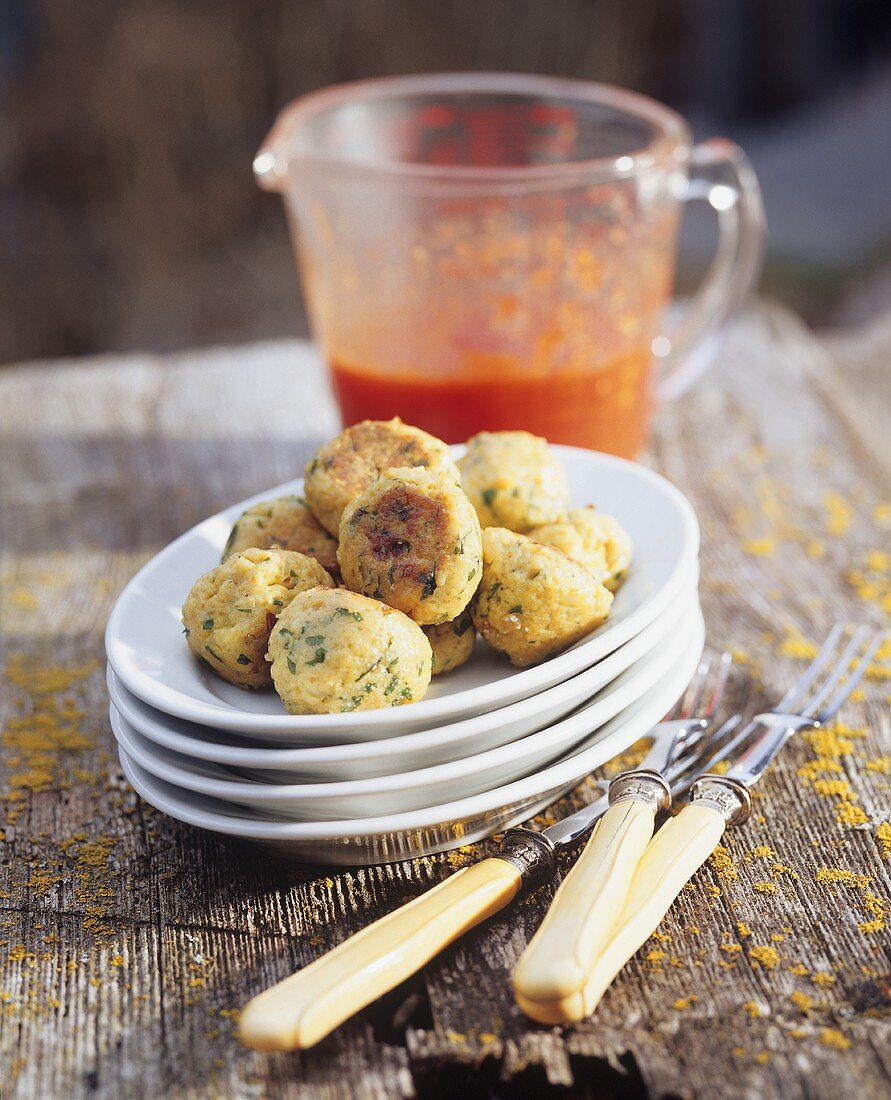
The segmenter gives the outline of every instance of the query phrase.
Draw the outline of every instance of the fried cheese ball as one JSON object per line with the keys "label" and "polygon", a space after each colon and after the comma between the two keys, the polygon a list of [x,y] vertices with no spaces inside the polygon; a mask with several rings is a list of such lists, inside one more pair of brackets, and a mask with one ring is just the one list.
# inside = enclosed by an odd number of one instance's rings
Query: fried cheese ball
{"label": "fried cheese ball", "polygon": [[348,428],[318,450],[306,467],[304,489],[307,501],[321,524],[336,538],[343,509],[386,470],[397,467],[423,467],[433,470],[441,470],[458,480],[457,471],[447,444],[417,428],[405,424],[398,418],[388,421],[365,421]]}
{"label": "fried cheese ball", "polygon": [[586,506],[569,512],[557,522],[534,528],[528,532],[529,538],[555,547],[586,568],[611,591],[615,592],[627,573],[632,557],[632,543],[629,536],[614,517],[597,512],[594,506]]}
{"label": "fried cheese ball", "polygon": [[269,658],[273,683],[288,712],[295,714],[342,713],[401,705],[423,698],[429,685],[433,657],[431,647],[419,626],[402,613],[378,601],[350,591],[318,588],[296,595],[279,618],[269,640]]}
{"label": "fried cheese ball", "polygon": [[432,648],[433,654],[433,677],[453,671],[468,661],[473,651],[476,634],[469,607],[456,619],[432,626],[427,626],[422,628]]}
{"label": "fried cheese ball", "polygon": [[410,616],[421,625],[434,625],[456,618],[468,605],[478,585],[482,567],[481,531],[476,512],[452,475],[417,468],[395,468],[382,475],[346,507],[341,520],[338,559],[345,583],[350,589],[382,601]]}
{"label": "fried cheese ball", "polygon": [[568,491],[564,472],[549,448],[546,440],[523,431],[481,432],[468,440],[466,453],[458,462],[462,486],[475,507],[483,527],[502,527],[522,533],[528,532],[531,528],[558,520],[568,507]]}
{"label": "fried cheese ball", "polygon": [[266,655],[270,632],[277,618],[297,593],[318,586],[333,586],[333,579],[316,560],[300,553],[277,549],[250,548],[234,554],[195,582],[184,604],[182,616],[187,642],[193,653],[212,667],[217,674],[231,683],[244,688],[262,688],[272,683]]}
{"label": "fried cheese ball", "polygon": [[488,528],[483,531],[483,578],[471,608],[474,624],[481,635],[493,648],[507,655],[513,664],[521,667],[539,662],[574,643],[601,624],[608,617],[613,596],[592,574],[557,549],[503,528]]}
{"label": "fried cheese ball", "polygon": [[232,528],[222,556],[223,561],[233,553],[249,548],[280,548],[299,552],[315,559],[328,571],[337,569],[337,541],[320,524],[303,498],[297,495],[289,495],[258,503],[246,510]]}

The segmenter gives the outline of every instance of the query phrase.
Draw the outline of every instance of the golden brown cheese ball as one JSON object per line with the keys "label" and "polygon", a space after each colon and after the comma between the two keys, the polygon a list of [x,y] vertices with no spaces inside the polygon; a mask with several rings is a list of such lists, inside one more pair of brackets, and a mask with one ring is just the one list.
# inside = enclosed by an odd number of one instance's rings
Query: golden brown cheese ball
{"label": "golden brown cheese ball", "polygon": [[233,527],[222,556],[223,561],[233,553],[249,548],[280,548],[299,552],[314,558],[328,571],[337,569],[337,541],[320,524],[303,498],[297,495],[289,495],[256,504],[246,510]]}
{"label": "golden brown cheese ball", "polygon": [[483,531],[483,578],[478,592],[471,606],[474,624],[481,635],[493,648],[507,655],[513,665],[524,666],[537,663],[572,644],[601,624],[608,617],[613,595],[585,569],[558,550],[503,528],[489,528]]}
{"label": "golden brown cheese ball", "polygon": [[342,713],[401,705],[423,698],[431,678],[432,650],[420,627],[400,612],[379,602],[349,591],[318,588],[300,594],[291,601],[274,626],[268,647],[274,686],[290,714]]}
{"label": "golden brown cheese ball", "polygon": [[597,512],[593,505],[570,511],[558,522],[537,527],[528,532],[530,538],[555,547],[586,568],[611,591],[615,592],[627,573],[632,558],[632,543],[629,536],[614,517]]}
{"label": "golden brown cheese ball", "polygon": [[332,578],[315,559],[296,552],[274,549],[250,548],[234,554],[195,582],[184,604],[182,618],[188,644],[193,653],[211,666],[221,677],[240,687],[259,688],[270,685],[271,679],[266,654],[270,632],[277,618],[297,593],[320,585],[333,586]]}
{"label": "golden brown cheese ball", "polygon": [[483,432],[468,440],[466,453],[458,462],[462,486],[475,507],[483,527],[502,527],[523,533],[538,525],[556,521],[568,509],[568,491],[564,472],[549,448],[546,440],[522,431]]}
{"label": "golden brown cheese ball", "polygon": [[467,607],[479,583],[482,565],[481,530],[475,511],[458,484],[450,475],[415,467],[388,470],[345,508],[341,521],[338,559],[346,586],[397,608],[420,624],[431,625],[454,619]]}
{"label": "golden brown cheese ball", "polygon": [[422,467],[432,470],[442,470],[458,481],[457,471],[447,445],[440,440],[395,418],[389,421],[365,421],[348,428],[318,450],[306,467],[304,490],[309,505],[323,526],[334,536],[338,535],[341,516],[345,507],[385,471],[397,467]]}
{"label": "golden brown cheese ball", "polygon": [[423,631],[433,649],[433,675],[437,676],[453,671],[468,661],[473,651],[476,634],[469,607],[456,619],[436,625],[423,627]]}

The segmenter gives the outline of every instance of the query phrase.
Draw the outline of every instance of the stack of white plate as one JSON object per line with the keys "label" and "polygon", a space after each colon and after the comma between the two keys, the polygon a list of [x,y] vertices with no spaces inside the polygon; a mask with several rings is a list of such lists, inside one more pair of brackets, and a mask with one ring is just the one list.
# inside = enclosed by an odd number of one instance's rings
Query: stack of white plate
{"label": "stack of white plate", "polygon": [[394,709],[316,716],[288,715],[274,692],[246,692],[228,684],[191,656],[182,633],[179,611],[194,579],[217,564],[231,526],[249,504],[303,488],[299,481],[274,488],[199,524],[152,559],[122,592],[109,621],[106,640],[111,721],[126,776],[142,798],[172,817],[210,830],[273,845],[300,859],[343,864],[376,863],[440,851],[473,841],[531,816],[596,768],[629,747],[668,711],[685,689],[701,657],[705,636],[698,600],[698,525],[689,503],[673,486],[644,467],[596,453],[557,447],[568,478],[573,506],[591,503],[619,519],[634,541],[634,562],[606,624],[568,650],[533,668],[515,669],[480,642],[469,664],[433,682],[425,700]]}

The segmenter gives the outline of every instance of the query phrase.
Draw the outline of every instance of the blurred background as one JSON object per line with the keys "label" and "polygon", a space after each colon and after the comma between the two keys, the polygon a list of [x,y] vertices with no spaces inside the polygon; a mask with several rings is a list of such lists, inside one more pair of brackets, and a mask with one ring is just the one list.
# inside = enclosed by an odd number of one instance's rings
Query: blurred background
{"label": "blurred background", "polygon": [[[789,303],[817,328],[865,323],[891,306],[891,4],[886,0],[84,0],[0,0],[0,362],[133,349],[166,349],[305,333],[306,323],[280,199],[259,192],[251,176],[252,157],[282,104],[299,94],[334,82],[396,73],[478,69],[540,72],[615,83],[660,98],[688,116],[697,138],[723,133],[745,147],[763,184],[771,237],[762,290]],[[679,283],[691,287],[711,247],[711,223],[685,225]]]}

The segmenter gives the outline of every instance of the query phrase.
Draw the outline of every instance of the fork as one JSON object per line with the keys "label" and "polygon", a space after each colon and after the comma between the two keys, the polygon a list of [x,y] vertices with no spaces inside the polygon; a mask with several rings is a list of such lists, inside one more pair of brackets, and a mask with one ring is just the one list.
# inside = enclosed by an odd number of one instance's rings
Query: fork
{"label": "fork", "polygon": [[[345,1020],[407,978],[466,931],[504,908],[524,886],[534,888],[555,876],[557,851],[584,838],[610,806],[606,793],[600,799],[540,832],[521,827],[506,832],[495,855],[457,872],[425,894],[369,926],[300,971],[253,998],[240,1015],[240,1037],[247,1046],[264,1050],[288,1050],[309,1048]],[[712,663],[704,660],[684,697],[669,719],[649,732],[654,742],[643,764],[648,767],[665,766],[667,782],[671,783],[672,767],[690,766],[706,753],[709,742],[704,733],[715,714],[726,683],[729,658],[726,654],[721,660],[716,683],[709,694],[705,712],[698,714]]]}
{"label": "fork", "polygon": [[[725,724],[719,734],[733,733],[704,762],[700,759],[683,761],[673,774],[678,791],[690,790],[691,801],[662,827],[630,869],[630,886],[624,890],[628,868],[619,880],[622,902],[611,908],[612,924],[604,933],[604,921],[594,922],[594,933],[574,942],[575,955],[566,963],[566,939],[561,944],[560,933],[585,917],[567,909],[578,897],[585,898],[586,885],[571,881],[585,869],[581,859],[565,881],[548,915],[519,962],[512,981],[518,1006],[533,1019],[548,1024],[571,1022],[590,1015],[614,977],[657,926],[688,880],[713,852],[728,825],[741,825],[751,813],[750,790],[789,738],[801,729],[821,727],[832,720],[863,676],[885,635],[879,632],[858,658],[870,632],[864,626],[854,631],[847,644],[843,644],[844,624],[835,625],[810,666],[771,711],[760,714],[736,733]],[[723,774],[715,773],[714,766],[736,754],[735,763]]]}

